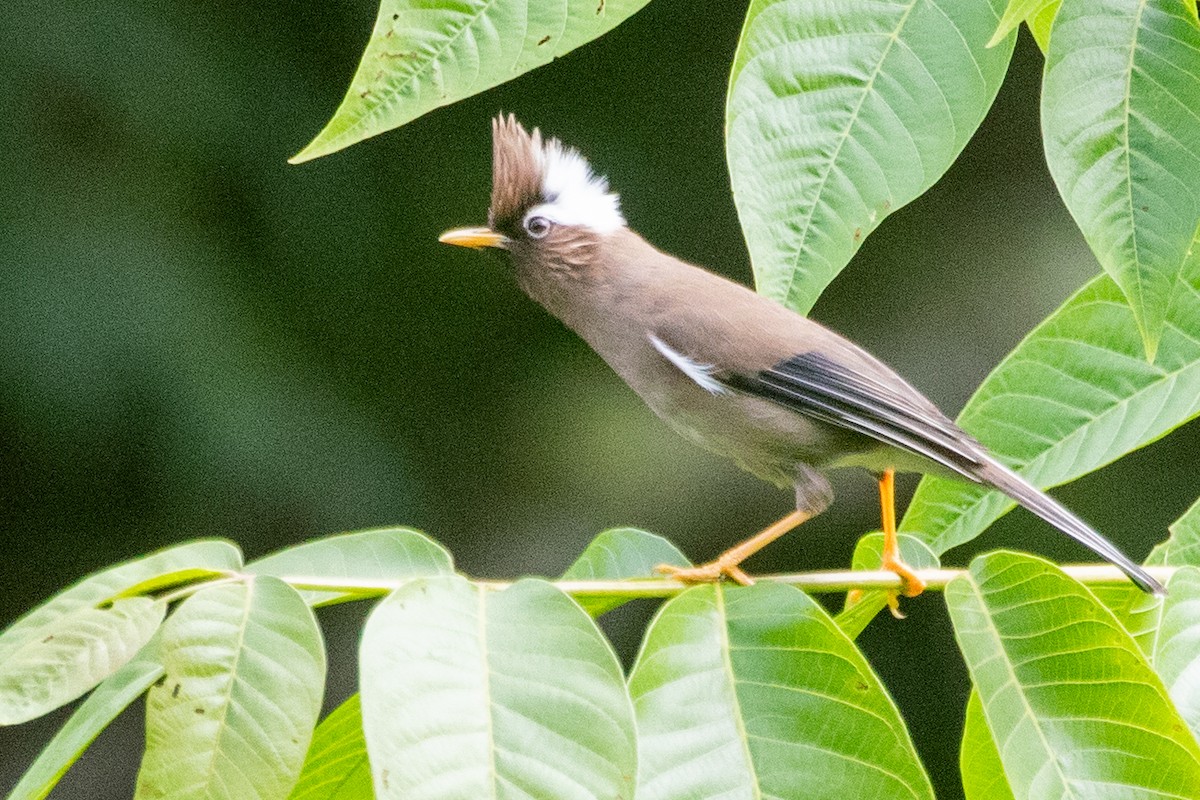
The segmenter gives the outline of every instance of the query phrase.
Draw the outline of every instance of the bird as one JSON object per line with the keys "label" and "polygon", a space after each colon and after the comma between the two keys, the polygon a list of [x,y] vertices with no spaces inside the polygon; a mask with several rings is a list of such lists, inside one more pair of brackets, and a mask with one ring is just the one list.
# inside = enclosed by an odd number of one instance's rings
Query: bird
{"label": "bird", "polygon": [[[890,367],[838,333],[741,284],[660,251],[628,226],[617,195],[579,152],[502,113],[492,121],[492,186],[486,226],[447,230],[438,241],[468,248],[506,250],[515,279],[522,291],[580,336],[661,419],[689,440],[729,458],[759,478],[794,491],[794,509],[778,521],[698,567],[659,566],[659,571],[687,584],[728,580],[748,586],[753,580],[740,565],[746,558],[828,508],[834,496],[825,472],[840,467],[860,467],[875,475],[879,488],[883,537],[882,568],[898,574],[901,595],[915,597],[926,587],[919,574],[900,558],[895,517],[895,474],[902,471],[948,476],[996,489],[1119,568],[1143,591],[1162,595],[1163,586],[1078,516],[1003,464]],[[898,592],[891,592],[887,602],[898,616]]]}

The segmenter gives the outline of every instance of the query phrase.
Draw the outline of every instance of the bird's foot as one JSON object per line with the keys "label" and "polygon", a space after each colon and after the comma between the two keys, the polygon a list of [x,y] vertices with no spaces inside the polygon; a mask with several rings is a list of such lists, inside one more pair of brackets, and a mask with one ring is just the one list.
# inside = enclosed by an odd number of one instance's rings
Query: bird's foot
{"label": "bird's foot", "polygon": [[[899,610],[899,596],[910,597],[915,597],[921,594],[926,588],[926,582],[908,565],[897,559],[890,559],[886,558],[880,568],[896,573],[902,584],[899,591],[888,591],[887,596],[887,605],[892,616],[897,619],[904,619],[906,615]],[[848,593],[847,599],[848,605],[853,605],[859,602],[863,596],[863,590],[856,589]]]}
{"label": "bird's foot", "polygon": [[882,565],[882,569],[894,572],[899,576],[902,586],[899,593],[906,597],[915,597],[921,594],[926,588],[926,582],[908,565],[898,559],[891,559],[885,558]]}
{"label": "bird's foot", "polygon": [[717,582],[726,577],[740,585],[747,586],[753,585],[754,580],[735,563],[719,558],[711,562],[695,567],[682,567],[666,564],[661,564],[655,567],[655,572],[662,574],[688,584]]}

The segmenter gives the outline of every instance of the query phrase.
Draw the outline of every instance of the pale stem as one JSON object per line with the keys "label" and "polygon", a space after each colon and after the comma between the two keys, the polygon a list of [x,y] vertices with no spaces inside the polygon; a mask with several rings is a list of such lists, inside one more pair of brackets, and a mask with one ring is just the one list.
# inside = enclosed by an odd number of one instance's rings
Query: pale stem
{"label": "pale stem", "polygon": [[[754,576],[756,581],[788,584],[815,593],[841,593],[853,590],[893,590],[902,588],[899,577],[891,571],[852,571],[844,570]],[[687,586],[673,579],[650,578],[621,580],[563,580],[551,582],[560,590],[576,597],[668,597],[682,592]],[[356,581],[351,579],[296,575],[280,577],[295,589],[368,597],[384,595],[407,583],[410,579]],[[1066,574],[1089,586],[1130,584],[1128,578],[1116,567],[1103,564],[1079,564],[1060,567]],[[929,590],[942,590],[954,578],[968,574],[966,569],[928,569],[915,571]],[[1171,567],[1150,567],[1147,572],[1165,584],[1175,570]],[[512,585],[513,581],[475,580],[479,585],[494,589],[502,589]]]}

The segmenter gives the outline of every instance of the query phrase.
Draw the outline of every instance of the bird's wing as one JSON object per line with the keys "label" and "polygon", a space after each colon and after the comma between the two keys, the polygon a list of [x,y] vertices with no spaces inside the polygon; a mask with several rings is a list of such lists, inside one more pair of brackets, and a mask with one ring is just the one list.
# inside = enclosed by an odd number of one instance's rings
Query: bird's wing
{"label": "bird's wing", "polygon": [[888,381],[875,374],[874,363],[863,363],[864,370],[855,369],[816,352],[795,354],[769,368],[752,373],[722,371],[713,373],[712,378],[732,389],[767,399],[829,424],[855,431],[889,445],[912,452],[932,461],[973,482],[980,482],[979,469],[990,460],[981,446],[898,377]]}

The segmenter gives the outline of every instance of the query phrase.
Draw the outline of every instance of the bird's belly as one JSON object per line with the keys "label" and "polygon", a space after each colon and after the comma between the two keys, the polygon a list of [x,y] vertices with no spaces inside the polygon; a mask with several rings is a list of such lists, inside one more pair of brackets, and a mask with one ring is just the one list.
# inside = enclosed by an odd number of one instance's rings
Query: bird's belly
{"label": "bird's belly", "polygon": [[790,486],[795,482],[798,466],[828,467],[847,455],[874,449],[877,444],[868,438],[803,415],[763,399],[733,393],[711,394],[697,387],[677,387],[677,392],[657,392],[642,397],[655,412],[686,438],[712,451],[735,460],[740,466],[761,478],[781,486]]}

